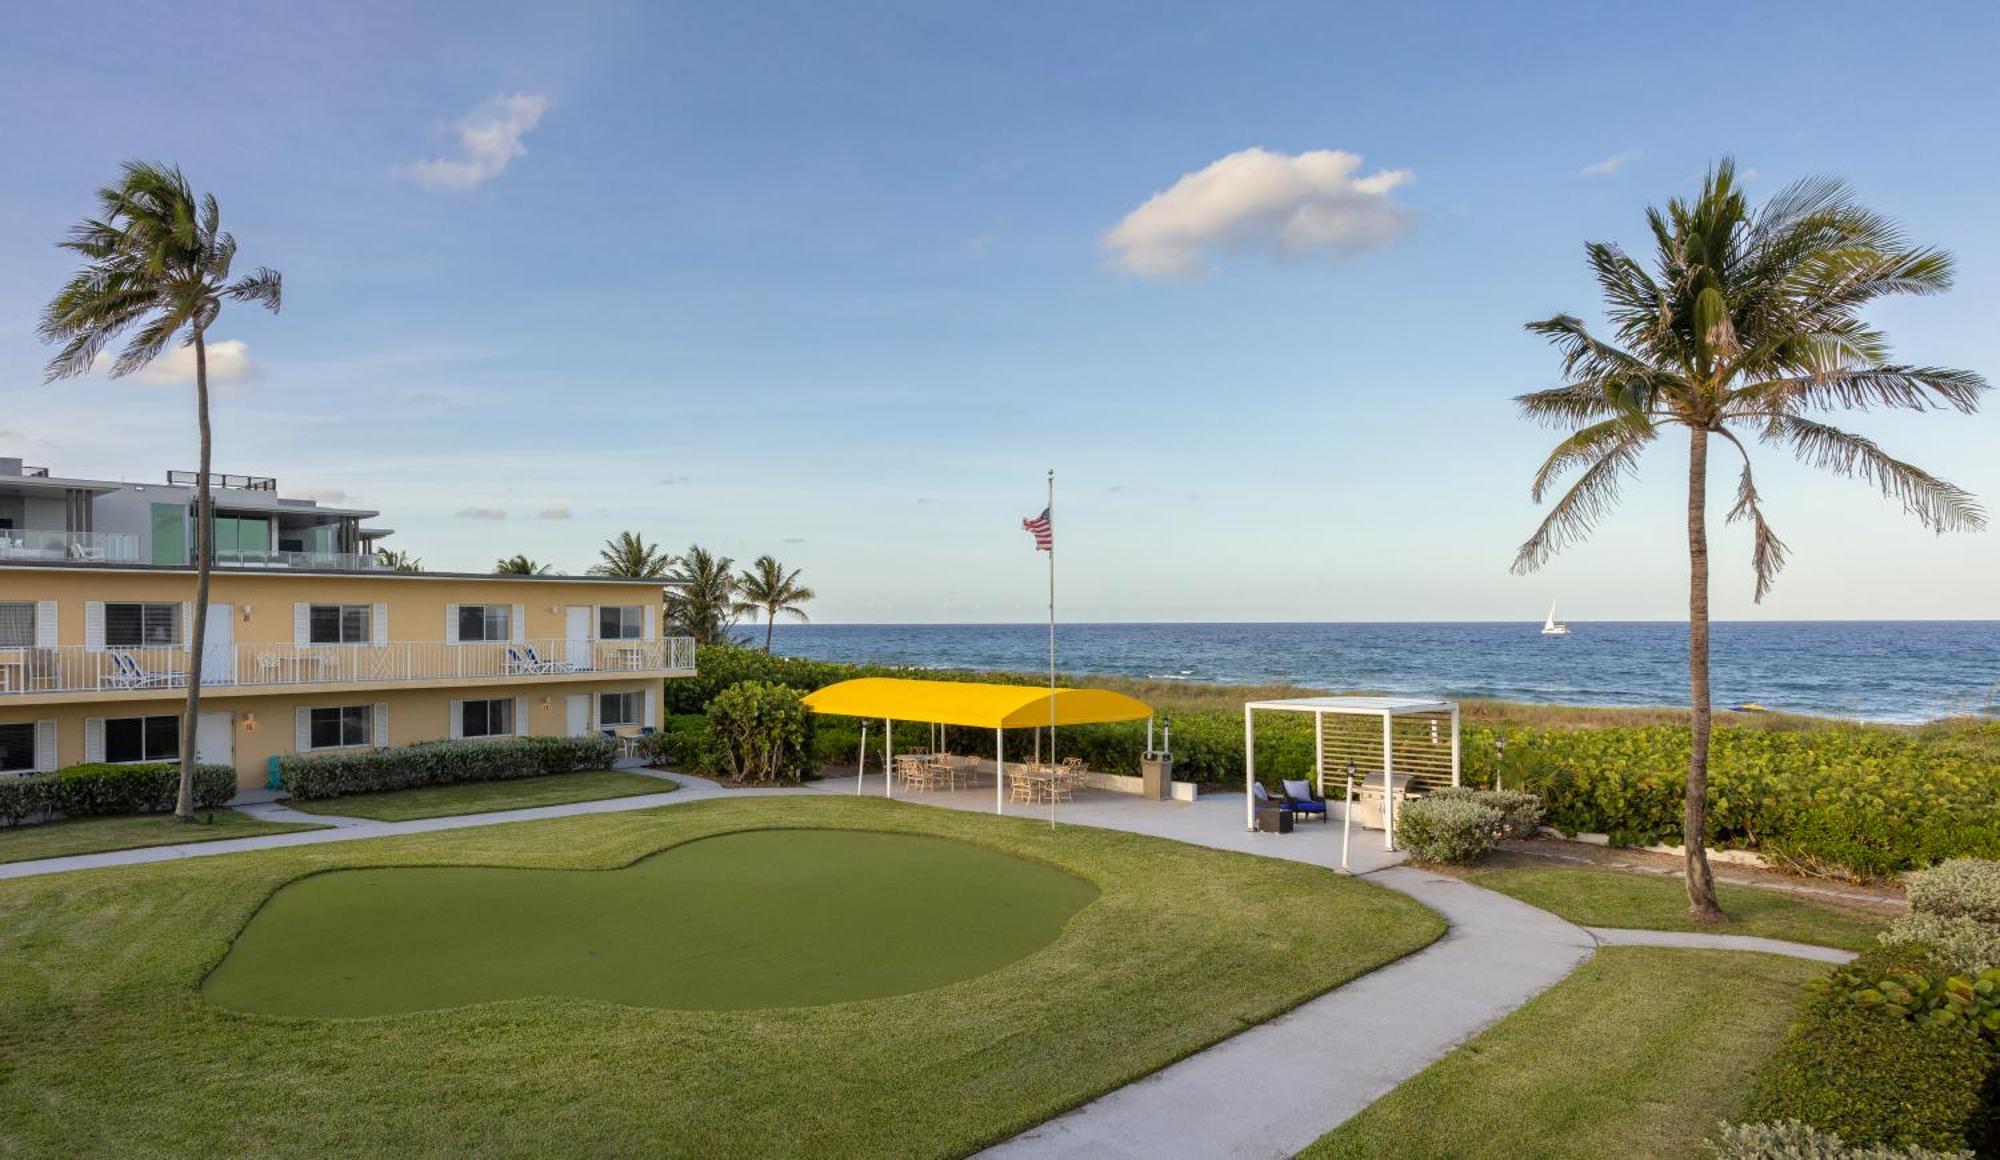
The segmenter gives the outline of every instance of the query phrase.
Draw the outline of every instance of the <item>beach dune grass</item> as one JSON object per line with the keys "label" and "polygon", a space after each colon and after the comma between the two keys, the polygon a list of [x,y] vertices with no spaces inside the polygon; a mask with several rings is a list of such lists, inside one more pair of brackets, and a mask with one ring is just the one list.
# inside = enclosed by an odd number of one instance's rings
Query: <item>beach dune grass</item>
{"label": "beach dune grass", "polygon": [[[865,799],[789,797],[720,800],[0,882],[0,940],[10,963],[0,982],[0,1114],[12,1148],[24,1154],[417,1154],[960,1155],[1005,1138],[1424,946],[1443,932],[1442,920],[1403,896],[1319,868],[1119,833]],[[912,993],[856,1001],[748,1010],[675,1010],[571,997],[531,997],[367,1019],[322,1019],[243,1014],[210,1003],[200,988],[256,913],[279,889],[319,871],[442,866],[613,872],[667,848],[721,834],[785,827],[923,835],[978,844],[1086,880],[1099,891],[1045,947],[982,974]],[[716,905],[758,906],[762,894],[742,888],[715,899]]]}
{"label": "beach dune grass", "polygon": [[282,888],[259,912],[203,987],[212,1002],[233,1010],[322,1017],[383,1015],[516,998],[567,996],[640,1006],[692,1009],[744,1009],[838,1002],[912,992],[983,974],[1045,946],[1098,891],[1088,880],[971,843],[913,835],[794,829],[731,833],[682,844],[614,871],[447,867],[361,869],[316,874]]}

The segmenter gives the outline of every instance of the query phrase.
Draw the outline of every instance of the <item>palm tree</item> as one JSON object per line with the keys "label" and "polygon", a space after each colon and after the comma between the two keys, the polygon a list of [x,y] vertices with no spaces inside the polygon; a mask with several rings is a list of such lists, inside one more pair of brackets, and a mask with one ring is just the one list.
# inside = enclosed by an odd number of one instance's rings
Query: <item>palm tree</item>
{"label": "palm tree", "polygon": [[399,573],[420,573],[424,571],[421,559],[412,557],[407,551],[378,547],[376,551],[377,567]]}
{"label": "palm tree", "polygon": [[84,263],[43,310],[38,329],[42,340],[63,345],[46,366],[45,382],[87,373],[108,344],[128,329],[138,327],[110,367],[110,376],[120,377],[145,367],[173,341],[193,348],[199,457],[195,510],[195,600],[189,647],[186,701],[180,739],[180,775],[175,815],[183,822],[193,821],[192,790],[212,559],[211,446],[206,336],[225,300],[252,303],[277,313],[281,305],[282,279],[277,271],[261,267],[244,277],[230,279],[237,242],[220,228],[219,205],[214,195],[198,197],[178,168],[150,162],[127,162],[117,183],[98,190],[99,216],[78,223],[58,246],[82,256]]}
{"label": "palm tree", "polygon": [[510,557],[497,560],[493,569],[495,574],[502,575],[533,576],[550,574],[553,570],[551,565],[540,564],[523,554],[517,554]]}
{"label": "palm tree", "polygon": [[711,645],[723,642],[737,614],[736,581],[732,574],[733,558],[715,555],[699,545],[692,545],[670,574],[665,596],[667,620],[678,632],[693,637],[698,645]]}
{"label": "palm tree", "polygon": [[767,617],[766,652],[772,651],[775,616],[784,614],[806,623],[808,617],[801,605],[815,598],[813,591],[797,582],[801,570],[795,569],[788,573],[775,558],[767,554],[760,557],[735,580],[736,596],[731,611],[741,615],[753,615],[762,611]]}
{"label": "palm tree", "polygon": [[626,530],[607,542],[600,551],[599,562],[589,569],[590,574],[625,578],[648,579],[665,577],[675,561],[657,546],[646,543],[640,535]]}
{"label": "palm tree", "polygon": [[1617,502],[1619,485],[1664,428],[1688,432],[1689,665],[1691,700],[1691,750],[1683,813],[1687,885],[1693,918],[1721,920],[1704,849],[1710,733],[1707,461],[1711,436],[1739,454],[1742,466],[1727,522],[1749,522],[1755,599],[1762,600],[1785,561],[1788,549],[1768,525],[1744,436],[1784,448],[1808,465],[1871,483],[1936,532],[1984,527],[1984,511],[1969,493],[1885,452],[1876,443],[1813,417],[1834,409],[1949,407],[1970,414],[1987,384],[1973,372],[1889,362],[1886,336],[1859,318],[1861,307],[1886,295],[1939,293],[1951,284],[1952,258],[1942,251],[1910,245],[1894,223],[1859,204],[1841,182],[1822,179],[1797,181],[1754,211],[1738,188],[1732,161],[1724,159],[1706,177],[1698,197],[1647,211],[1655,250],[1650,271],[1612,243],[1587,244],[1587,260],[1603,293],[1613,338],[1600,340],[1576,317],[1561,315],[1528,326],[1563,352],[1563,385],[1517,397],[1524,417],[1569,432],[1539,469],[1531,490],[1538,503],[1570,472],[1582,469],[1516,557],[1515,572],[1529,572],[1587,533]]}

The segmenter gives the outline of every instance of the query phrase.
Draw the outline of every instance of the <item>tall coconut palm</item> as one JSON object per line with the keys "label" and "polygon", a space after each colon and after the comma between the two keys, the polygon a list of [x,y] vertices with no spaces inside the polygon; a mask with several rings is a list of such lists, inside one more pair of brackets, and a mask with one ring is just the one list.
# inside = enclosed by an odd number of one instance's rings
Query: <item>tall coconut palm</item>
{"label": "tall coconut palm", "polygon": [[691,545],[670,574],[665,596],[667,620],[678,632],[693,637],[698,646],[722,643],[737,614],[736,579],[732,574],[733,558],[713,554],[699,545]]}
{"label": "tall coconut palm", "polygon": [[625,531],[605,543],[600,551],[599,562],[589,569],[590,574],[625,578],[652,579],[665,577],[674,563],[672,556],[653,544],[649,544],[637,533]]}
{"label": "tall coconut palm", "polygon": [[219,204],[213,195],[197,196],[178,168],[150,162],[127,162],[117,183],[98,190],[98,215],[76,224],[59,246],[83,257],[84,263],[43,310],[38,330],[42,340],[62,345],[45,369],[46,382],[87,373],[113,339],[137,327],[109,368],[112,378],[129,374],[149,364],[173,341],[193,348],[199,457],[195,509],[195,596],[180,743],[180,777],[175,814],[184,822],[193,820],[192,789],[212,558],[211,439],[206,336],[226,300],[252,303],[277,313],[282,301],[282,275],[266,267],[232,280],[237,244],[220,226]]}
{"label": "tall coconut palm", "polygon": [[1516,572],[1535,570],[1562,548],[1583,538],[1613,506],[1644,450],[1668,429],[1685,429],[1688,441],[1686,527],[1689,562],[1691,748],[1683,815],[1690,914],[1703,921],[1721,918],[1704,849],[1711,718],[1709,664],[1708,456],[1712,437],[1739,455],[1742,467],[1726,522],[1748,522],[1755,598],[1762,601],[1788,553],[1769,523],[1751,469],[1748,439],[1782,448],[1812,467],[1866,480],[1928,527],[1940,532],[1982,528],[1985,514],[1971,494],[1883,451],[1875,442],[1816,418],[1827,411],[1876,407],[1973,412],[1987,384],[1973,372],[1890,362],[1885,334],[1860,318],[1860,309],[1880,297],[1941,292],[1951,284],[1952,259],[1943,251],[1911,245],[1893,222],[1859,204],[1842,183],[1823,179],[1797,181],[1754,210],[1738,187],[1732,162],[1725,158],[1706,177],[1698,196],[1647,211],[1654,250],[1650,269],[1612,243],[1587,244],[1586,257],[1604,297],[1611,338],[1598,338],[1577,318],[1563,314],[1528,326],[1563,353],[1563,385],[1517,397],[1524,417],[1569,432],[1540,467],[1531,489],[1538,503],[1572,472],[1579,472],[1517,555]]}
{"label": "tall coconut palm", "polygon": [[737,577],[734,612],[743,615],[765,614],[767,618],[766,653],[772,652],[775,618],[782,613],[805,623],[809,618],[801,606],[816,597],[811,589],[798,583],[799,568],[787,572],[775,558],[767,554],[760,557]]}
{"label": "tall coconut palm", "polygon": [[541,564],[522,553],[496,561],[493,571],[498,575],[530,576],[551,574],[553,570],[551,565]]}

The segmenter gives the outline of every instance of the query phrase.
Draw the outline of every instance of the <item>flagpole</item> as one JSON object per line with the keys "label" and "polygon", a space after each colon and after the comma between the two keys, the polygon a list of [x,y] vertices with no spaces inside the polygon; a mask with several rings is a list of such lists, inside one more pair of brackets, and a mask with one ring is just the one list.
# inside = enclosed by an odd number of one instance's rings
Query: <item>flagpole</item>
{"label": "flagpole", "polygon": [[[1049,646],[1050,766],[1052,773],[1050,784],[1050,817],[1052,830],[1056,824],[1056,786],[1053,774],[1058,767],[1056,743],[1056,625],[1055,602],[1055,554],[1053,533],[1050,542],[1048,566],[1049,576]],[[1048,517],[1053,531],[1053,469],[1048,469]]]}

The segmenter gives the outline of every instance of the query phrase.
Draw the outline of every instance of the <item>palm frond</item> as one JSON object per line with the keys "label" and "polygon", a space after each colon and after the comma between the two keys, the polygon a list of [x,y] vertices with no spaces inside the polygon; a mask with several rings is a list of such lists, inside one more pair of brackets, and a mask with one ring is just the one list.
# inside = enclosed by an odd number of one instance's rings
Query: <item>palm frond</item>
{"label": "palm frond", "polygon": [[1882,451],[1876,443],[1862,436],[1792,414],[1776,414],[1769,419],[1761,437],[1788,445],[1800,462],[1847,477],[1857,477],[1878,487],[1888,497],[1933,531],[1979,530],[1987,524],[1984,509],[1969,492]]}
{"label": "palm frond", "polygon": [[1759,604],[1771,588],[1777,575],[1787,561],[1789,549],[1770,527],[1761,507],[1761,498],[1755,484],[1748,450],[1733,433],[1723,429],[1720,434],[1734,446],[1742,457],[1742,467],[1734,503],[1726,517],[1726,522],[1732,524],[1745,519],[1751,521],[1753,534],[1752,562],[1755,579],[1753,601]]}
{"label": "palm frond", "polygon": [[1636,470],[1637,459],[1647,440],[1636,436],[1607,445],[1550,511],[1532,536],[1521,545],[1511,570],[1521,575],[1539,568],[1563,548],[1586,537],[1601,517],[1615,506],[1624,477]]}
{"label": "palm frond", "polygon": [[273,313],[279,312],[282,298],[282,275],[277,271],[261,266],[251,274],[232,283],[223,290],[223,295],[233,300],[255,303],[264,306]]}

